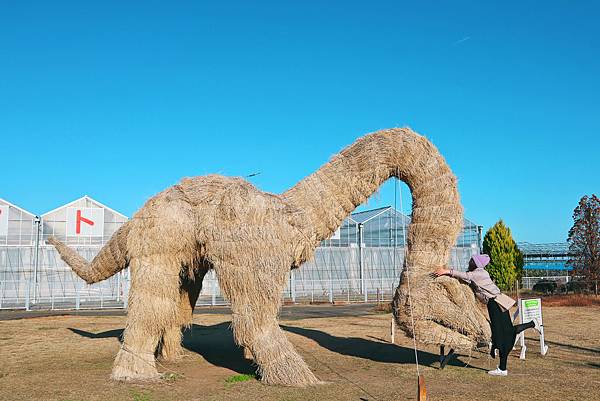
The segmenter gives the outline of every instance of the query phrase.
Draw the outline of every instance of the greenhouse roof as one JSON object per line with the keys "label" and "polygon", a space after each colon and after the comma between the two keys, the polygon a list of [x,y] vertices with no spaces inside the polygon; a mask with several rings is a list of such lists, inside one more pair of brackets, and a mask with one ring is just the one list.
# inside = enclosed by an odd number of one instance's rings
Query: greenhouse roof
{"label": "greenhouse roof", "polygon": [[4,199],[0,198],[0,204],[9,206],[14,208],[32,217],[36,217],[35,214],[32,213],[12,203],[7,201]]}
{"label": "greenhouse roof", "polygon": [[[392,213],[395,213],[398,219],[404,219],[404,224],[410,224],[410,216],[405,215],[399,211],[395,210],[392,206],[383,207],[359,212],[352,213],[349,219],[358,224],[363,224],[389,211]],[[477,227],[477,224],[464,217],[463,222],[464,227]]]}
{"label": "greenhouse roof", "polygon": [[537,244],[526,242],[520,242],[516,244],[525,257],[542,256],[569,256],[569,244],[565,242],[555,243],[545,243]]}
{"label": "greenhouse roof", "polygon": [[404,219],[404,223],[407,224],[410,222],[410,218],[394,209],[393,207],[389,206],[360,212],[352,213],[349,218],[356,223],[363,224],[387,212],[394,213],[398,219]]}
{"label": "greenhouse roof", "polygon": [[94,204],[98,207],[103,208],[125,219],[128,219],[128,217],[117,211],[103,204],[85,194],[84,196],[52,210],[42,214],[42,218],[43,217],[47,216],[59,210],[64,208],[69,207],[79,202],[79,201],[86,200]]}

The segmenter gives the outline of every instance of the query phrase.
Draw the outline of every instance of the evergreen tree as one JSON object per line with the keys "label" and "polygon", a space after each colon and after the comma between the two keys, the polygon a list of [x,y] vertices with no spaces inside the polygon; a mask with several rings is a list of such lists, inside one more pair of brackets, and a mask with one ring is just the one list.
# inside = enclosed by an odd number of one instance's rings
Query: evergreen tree
{"label": "evergreen tree", "polygon": [[582,197],[573,214],[574,223],[568,234],[569,252],[571,256],[567,264],[573,267],[573,275],[582,276],[589,280],[596,280],[600,278],[600,200],[595,194],[590,197],[586,196]]}
{"label": "evergreen tree", "polygon": [[498,287],[502,290],[508,290],[514,285],[515,281],[520,280],[522,275],[524,262],[522,254],[512,237],[510,229],[506,226],[502,220],[499,220],[493,227],[488,230],[484,237],[483,246],[483,252],[489,255],[491,260],[490,263],[486,269]]}

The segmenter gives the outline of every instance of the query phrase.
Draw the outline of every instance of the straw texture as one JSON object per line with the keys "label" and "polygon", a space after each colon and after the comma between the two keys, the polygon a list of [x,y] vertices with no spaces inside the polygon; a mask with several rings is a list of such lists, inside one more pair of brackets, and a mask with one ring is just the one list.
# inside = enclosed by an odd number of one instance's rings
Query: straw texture
{"label": "straw texture", "polygon": [[109,242],[105,245],[91,262],[89,262],[75,251],[53,237],[48,238],[48,243],[54,245],[63,259],[76,273],[80,277],[90,284],[98,282],[108,278],[127,267],[128,264],[126,239],[130,228],[130,223],[126,222],[114,233]]}
{"label": "straw texture", "polygon": [[429,141],[407,128],[385,130],[364,136],[335,156],[321,168],[281,195],[262,192],[241,178],[211,175],[186,179],[151,198],[113,238],[90,265],[58,240],[51,240],[65,261],[87,282],[96,282],[129,265],[132,279],[127,325],[124,334],[124,344],[113,367],[113,378],[120,380],[154,379],[157,373],[152,356],[156,352],[166,357],[176,357],[180,352],[180,329],[188,323],[205,272],[214,268],[222,290],[231,303],[234,338],[255,359],[262,382],[269,384],[304,386],[320,383],[278,326],[277,318],[289,269],[298,267],[312,256],[320,241],[330,237],[348,215],[378,189],[383,182],[394,175],[406,182],[413,192],[413,217],[409,232],[408,252],[401,282],[394,299],[394,313],[401,328],[412,334],[411,326],[407,325],[408,297],[405,277],[410,271],[417,340],[430,343],[468,346],[488,336],[487,321],[477,307],[471,290],[455,280],[430,278],[428,274],[437,266],[447,263],[451,249],[462,226],[462,213],[454,176],[437,150]]}

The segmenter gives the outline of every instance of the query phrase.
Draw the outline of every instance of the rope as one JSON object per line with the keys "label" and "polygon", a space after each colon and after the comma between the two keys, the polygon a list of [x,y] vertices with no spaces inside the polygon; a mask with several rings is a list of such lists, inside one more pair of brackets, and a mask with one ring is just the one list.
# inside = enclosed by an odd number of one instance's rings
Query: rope
{"label": "rope", "polygon": [[376,401],[378,398],[371,394],[364,388],[359,384],[351,380],[347,377],[341,374],[339,371],[332,368],[326,363],[316,357],[314,353],[308,350],[300,345],[296,343],[295,346],[300,349],[305,353],[309,355],[316,361],[322,365],[328,368],[330,371],[346,381],[360,390],[365,394],[370,397],[371,400]]}
{"label": "rope", "polygon": [[[408,297],[411,321],[411,325],[413,334],[413,351],[414,349],[416,368],[418,378],[420,375],[420,369],[418,357],[418,353],[416,341],[416,335],[412,302],[410,280],[410,270],[409,265],[406,261],[406,253],[405,255],[405,261],[407,280],[408,293]],[[403,246],[406,251],[406,229],[404,216],[403,211],[402,197],[401,188],[399,188],[398,183],[397,173],[395,178],[394,203],[394,209],[397,210],[397,194],[400,189],[400,211],[402,215],[403,237]],[[396,252],[396,240],[394,246],[394,268],[396,268],[395,258]]]}

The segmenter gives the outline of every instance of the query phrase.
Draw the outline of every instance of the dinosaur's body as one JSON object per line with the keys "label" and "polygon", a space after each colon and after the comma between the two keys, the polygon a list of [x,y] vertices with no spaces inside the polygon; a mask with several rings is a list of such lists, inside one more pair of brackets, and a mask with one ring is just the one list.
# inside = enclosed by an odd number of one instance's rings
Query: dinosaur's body
{"label": "dinosaur's body", "polygon": [[[128,317],[123,346],[116,359],[112,377],[119,380],[149,379],[157,376],[153,355],[158,345],[164,357],[176,356],[180,352],[181,327],[191,321],[191,315],[205,272],[214,268],[223,292],[231,302],[233,315],[232,324],[236,342],[250,350],[264,382],[272,384],[301,385],[315,384],[317,380],[278,326],[277,318],[282,293],[290,267],[297,267],[310,258],[321,240],[328,238],[347,216],[370,196],[388,178],[395,176],[407,182],[413,192],[413,211],[408,243],[409,251],[405,262],[409,267],[417,339],[429,343],[468,347],[475,342],[489,337],[489,328],[469,288],[451,279],[433,279],[428,275],[435,266],[447,263],[451,249],[462,226],[462,213],[454,176],[431,142],[407,129],[392,129],[365,136],[333,158],[330,162],[282,195],[263,193],[245,180],[214,175],[186,179],[151,198],[114,236],[90,264],[59,241],[52,240],[65,261],[88,283],[101,281],[129,265],[132,279]],[[407,320],[408,303],[406,269],[394,301],[396,320],[409,333],[412,329]]]}

